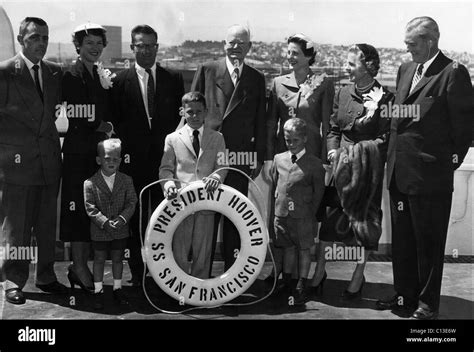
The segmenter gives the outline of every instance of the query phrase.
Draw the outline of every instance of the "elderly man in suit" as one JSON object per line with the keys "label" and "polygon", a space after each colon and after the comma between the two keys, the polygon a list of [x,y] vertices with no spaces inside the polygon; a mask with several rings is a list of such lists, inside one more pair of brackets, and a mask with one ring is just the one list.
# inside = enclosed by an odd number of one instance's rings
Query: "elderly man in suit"
{"label": "elderly man in suit", "polygon": [[[17,39],[21,46],[21,52],[14,57],[0,64],[0,174],[3,195],[0,199],[0,206],[2,213],[0,220],[1,245],[19,248],[30,248],[32,234],[36,239],[38,256],[35,283],[42,291],[53,293],[67,293],[66,287],[58,282],[54,270],[57,199],[60,175],[61,162],[59,137],[55,124],[55,108],[60,100],[61,69],[58,65],[43,59],[48,46],[49,32],[46,22],[40,18],[28,17],[22,21]],[[29,258],[18,258],[18,260],[6,260],[3,264],[3,276],[7,302],[14,304],[22,304],[26,302],[22,291],[29,275]]]}
{"label": "elderly man in suit", "polygon": [[463,161],[471,142],[472,120],[474,115],[472,89],[469,74],[464,66],[448,58],[438,49],[439,31],[437,23],[431,17],[416,17],[406,25],[405,43],[414,61],[401,65],[398,72],[395,105],[412,105],[419,108],[419,116],[401,119],[392,119],[388,150],[387,171],[387,180],[390,192],[392,216],[392,249],[395,296],[387,300],[377,301],[378,309],[404,308],[416,319],[433,319],[438,316],[445,247],[452,197],[454,172]]}
{"label": "elderly man in suit", "polygon": [[[239,164],[229,164],[254,178],[259,174],[265,155],[265,116],[266,98],[264,77],[262,73],[244,63],[245,58],[251,47],[250,34],[248,30],[239,25],[233,25],[228,30],[225,45],[226,57],[217,61],[212,61],[199,66],[194,77],[191,90],[199,91],[205,95],[209,112],[205,122],[206,126],[219,131],[223,134],[228,152],[241,153],[249,158],[256,156],[257,162],[251,170],[251,165]],[[226,271],[232,266],[240,245],[240,239],[238,231],[228,218],[224,218],[223,251]],[[248,179],[235,171],[230,171],[224,183],[247,195],[248,191]],[[214,244],[217,237],[215,233]]]}
{"label": "elderly man in suit", "polygon": [[[131,30],[131,47],[136,59],[135,65],[118,73],[113,82],[112,94],[114,111],[112,120],[115,129],[122,142],[123,172],[131,176],[138,195],[142,188],[158,179],[160,162],[163,154],[165,136],[175,130],[180,120],[179,109],[184,90],[182,75],[160,67],[156,62],[156,57],[159,45],[157,32],[151,27],[147,25],[138,25]],[[149,219],[148,210],[153,210],[163,198],[162,192],[157,187],[144,196],[144,205],[143,218],[139,220],[139,211],[137,210],[131,220],[131,228],[132,234],[130,245],[130,254],[129,263],[132,275],[132,285],[138,286],[143,272],[143,263],[141,255],[141,244],[139,236],[139,221],[142,221],[144,230]]]}

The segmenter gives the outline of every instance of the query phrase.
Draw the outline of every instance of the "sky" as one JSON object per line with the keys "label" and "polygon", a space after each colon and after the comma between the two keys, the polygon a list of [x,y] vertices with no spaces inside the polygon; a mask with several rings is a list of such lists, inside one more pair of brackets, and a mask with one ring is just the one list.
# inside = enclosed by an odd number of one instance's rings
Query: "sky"
{"label": "sky", "polygon": [[150,25],[158,31],[160,43],[168,45],[180,44],[185,40],[223,40],[228,26],[239,23],[250,26],[253,41],[283,41],[291,34],[301,32],[311,37],[317,43],[346,45],[363,42],[379,47],[403,48],[404,31],[406,23],[414,17],[425,15],[432,17],[438,22],[441,34],[439,45],[440,49],[474,53],[474,5],[472,0],[446,1],[414,1],[400,0],[396,1],[356,0],[335,1],[305,0],[222,0],[218,1],[190,0],[148,0],[126,1],[98,0],[64,1],[54,0],[44,1],[3,0],[0,4],[6,11],[11,20],[15,36],[18,32],[19,23],[26,16],[37,16],[47,21],[50,29],[50,42],[70,42],[72,30],[78,25],[88,21],[105,25],[122,25],[122,41],[129,41],[130,30],[137,24],[145,23]]}

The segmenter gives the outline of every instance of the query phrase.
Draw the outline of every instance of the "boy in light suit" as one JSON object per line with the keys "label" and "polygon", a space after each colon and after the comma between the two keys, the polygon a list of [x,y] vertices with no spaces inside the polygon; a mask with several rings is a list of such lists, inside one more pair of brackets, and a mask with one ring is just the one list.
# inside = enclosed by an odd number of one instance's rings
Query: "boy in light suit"
{"label": "boy in light suit", "polygon": [[[218,165],[219,155],[225,155],[225,143],[222,134],[204,126],[204,122],[207,112],[205,97],[200,92],[191,92],[184,95],[182,99],[182,110],[186,121],[186,125],[166,137],[164,151],[159,173],[159,178],[176,178],[187,183],[203,179],[207,192],[214,192],[223,181],[227,173],[226,171],[214,173],[214,171],[226,165]],[[200,211],[186,218],[176,229],[173,240],[173,250],[176,263],[188,274],[188,256],[191,249],[193,262],[191,268],[191,275],[203,279],[208,278],[210,272],[212,241],[214,222],[214,212],[208,211]],[[163,187],[167,199],[175,198],[181,185],[169,180]]]}
{"label": "boy in light suit", "polygon": [[108,250],[111,249],[112,269],[114,282],[113,289],[114,300],[121,305],[127,305],[128,303],[121,290],[121,285],[124,253],[130,233],[129,226],[130,219],[134,213],[137,201],[137,197],[131,177],[118,171],[121,160],[121,143],[119,139],[109,139],[98,143],[98,154],[96,160],[100,167],[96,174],[84,182],[84,193],[85,209],[91,221],[91,237],[94,250],[94,262],[93,266],[94,284],[94,309],[103,309],[103,282],[104,266]]}
{"label": "boy in light suit", "polygon": [[312,154],[306,153],[305,146],[307,139],[307,129],[304,120],[297,118],[290,118],[284,125],[284,138],[288,151],[275,155],[271,171],[273,181],[276,185],[275,200],[275,216],[274,220],[275,246],[283,248],[283,280],[286,287],[290,289],[292,272],[296,259],[298,264],[299,278],[294,295],[294,304],[303,304],[307,301],[308,291],[307,280],[311,264],[310,249],[314,244],[315,222],[315,217],[324,192],[325,185],[324,180],[325,172],[321,160]]}

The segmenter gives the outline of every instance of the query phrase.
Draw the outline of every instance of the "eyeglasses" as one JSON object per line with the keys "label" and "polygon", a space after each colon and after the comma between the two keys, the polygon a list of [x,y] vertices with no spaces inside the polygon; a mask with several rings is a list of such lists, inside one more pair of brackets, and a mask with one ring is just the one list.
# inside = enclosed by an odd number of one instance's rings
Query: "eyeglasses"
{"label": "eyeglasses", "polygon": [[233,47],[235,46],[240,47],[244,46],[248,44],[248,42],[236,41],[232,41],[230,42],[226,42],[226,45]]}
{"label": "eyeglasses", "polygon": [[133,45],[138,51],[153,50],[158,48],[158,44],[133,44]]}

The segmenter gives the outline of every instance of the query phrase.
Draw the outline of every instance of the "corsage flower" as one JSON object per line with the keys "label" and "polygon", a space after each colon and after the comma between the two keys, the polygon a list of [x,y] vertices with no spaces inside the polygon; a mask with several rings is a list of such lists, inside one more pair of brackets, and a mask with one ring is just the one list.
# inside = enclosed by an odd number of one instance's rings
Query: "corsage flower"
{"label": "corsage flower", "polygon": [[117,75],[109,70],[104,68],[102,63],[97,63],[97,72],[99,76],[100,82],[103,88],[107,90],[108,89],[112,87],[113,85],[112,79]]}

